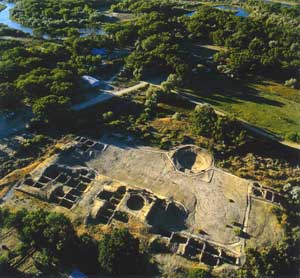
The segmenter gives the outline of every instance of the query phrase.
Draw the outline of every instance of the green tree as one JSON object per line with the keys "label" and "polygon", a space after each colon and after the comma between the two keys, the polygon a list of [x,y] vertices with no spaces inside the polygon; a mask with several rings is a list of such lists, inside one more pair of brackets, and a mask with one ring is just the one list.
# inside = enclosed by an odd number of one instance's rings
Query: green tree
{"label": "green tree", "polygon": [[168,92],[174,89],[175,89],[176,86],[178,86],[182,85],[182,78],[179,77],[175,74],[170,74],[167,79],[166,81],[162,82],[161,86],[162,86],[164,90]]}
{"label": "green tree", "polygon": [[23,213],[19,219],[20,223],[16,223],[16,227],[21,240],[26,244],[33,247],[42,252],[41,254],[47,253],[47,256],[59,259],[60,263],[71,263],[75,258],[74,250],[76,239],[76,234],[72,224],[69,219],[62,214],[50,212],[41,209],[31,212]]}
{"label": "green tree", "polygon": [[98,252],[98,242],[86,234],[83,235],[78,238],[77,251],[78,249],[77,263],[78,267],[84,272],[88,274],[94,274],[98,272],[99,271]]}
{"label": "green tree", "polygon": [[[1,255],[0,258],[0,276],[6,277],[4,276],[7,275],[11,275],[13,271],[13,269],[9,262],[9,260],[8,256],[4,255]],[[7,277],[9,276],[5,276]]]}
{"label": "green tree", "polygon": [[214,110],[211,106],[207,105],[197,105],[191,115],[191,120],[193,124],[194,130],[197,134],[205,136],[211,138],[214,131],[216,126],[217,116]]}
{"label": "green tree", "polygon": [[225,116],[223,117],[218,117],[213,135],[214,140],[220,143],[224,143],[226,145],[231,145],[238,146],[244,143],[245,139],[245,131],[241,129],[239,122],[232,117]]}
{"label": "green tree", "polygon": [[35,114],[36,118],[46,123],[53,125],[58,125],[58,126],[66,124],[70,118],[71,113],[70,104],[70,100],[68,97],[52,95],[48,95],[48,96],[43,97],[35,101],[32,108],[34,114]]}
{"label": "green tree", "polygon": [[12,83],[6,82],[2,83],[0,83],[0,107],[3,108],[12,108],[17,107],[21,100],[21,96],[17,93],[15,86]]}
{"label": "green tree", "polygon": [[122,229],[114,229],[111,234],[106,234],[103,239],[99,243],[99,256],[98,258],[101,268],[105,271],[112,274],[129,275],[136,274],[141,267],[141,254],[139,250],[139,240],[135,238],[130,234],[128,230]]}

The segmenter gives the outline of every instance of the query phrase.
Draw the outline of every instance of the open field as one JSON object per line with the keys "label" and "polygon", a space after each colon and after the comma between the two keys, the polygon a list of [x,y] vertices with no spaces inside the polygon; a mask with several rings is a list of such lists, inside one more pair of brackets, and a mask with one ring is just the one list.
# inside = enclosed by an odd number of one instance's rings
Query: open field
{"label": "open field", "polygon": [[277,83],[269,81],[253,81],[246,83],[237,81],[215,73],[204,73],[201,78],[194,80],[192,88],[179,90],[197,95],[205,102],[209,103],[217,109],[233,115],[247,121],[252,124],[268,130],[284,137],[289,133],[299,131],[300,115],[300,97],[299,90],[289,88]]}
{"label": "open field", "polygon": [[[300,117],[300,97],[299,90],[287,87],[281,84],[270,80],[252,79],[242,81],[229,78],[222,74],[209,70],[204,70],[199,76],[192,78],[188,87],[180,88],[178,92],[184,92],[196,95],[206,102],[212,105],[218,110],[231,114],[252,124],[270,131],[276,134],[284,137],[290,133],[295,133],[299,131]],[[213,55],[219,51],[226,51],[226,48],[213,45],[189,44],[187,47],[198,63],[210,64]]]}

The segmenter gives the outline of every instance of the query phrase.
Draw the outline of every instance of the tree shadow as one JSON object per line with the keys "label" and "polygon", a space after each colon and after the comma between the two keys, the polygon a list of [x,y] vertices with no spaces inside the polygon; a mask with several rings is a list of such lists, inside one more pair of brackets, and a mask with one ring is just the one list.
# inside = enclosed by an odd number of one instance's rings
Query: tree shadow
{"label": "tree shadow", "polygon": [[260,95],[260,91],[252,87],[250,83],[243,81],[233,79],[221,74],[214,72],[208,73],[202,73],[201,76],[196,76],[192,78],[188,89],[190,89],[192,93],[196,94],[203,98],[208,102],[212,104],[225,103],[238,103],[244,101],[252,102],[256,103],[269,105],[272,106],[281,107],[285,104],[275,100],[268,99]]}
{"label": "tree shadow", "polygon": [[246,239],[250,239],[251,238],[250,234],[246,233],[248,232],[241,231],[239,237],[240,235],[240,238]]}

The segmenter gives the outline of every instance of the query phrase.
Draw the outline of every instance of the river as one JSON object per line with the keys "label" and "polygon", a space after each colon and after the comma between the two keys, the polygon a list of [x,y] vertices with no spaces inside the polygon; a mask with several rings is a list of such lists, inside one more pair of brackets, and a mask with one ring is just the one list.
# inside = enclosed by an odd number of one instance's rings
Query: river
{"label": "river", "polygon": [[[244,9],[240,7],[236,7],[228,5],[221,5],[217,6],[212,6],[215,8],[221,10],[227,11],[231,11],[235,12],[235,16],[242,17],[248,17],[249,15],[249,13]],[[292,6],[289,4],[277,2],[273,2],[272,0],[263,0],[266,2],[264,3],[275,4],[279,4],[283,7],[287,7],[288,8]],[[192,16],[197,11],[192,11],[186,14],[188,16]]]}
{"label": "river", "polygon": [[215,6],[214,8],[226,11],[231,11],[235,12],[235,16],[242,17],[248,17],[249,15],[249,13],[244,9],[240,7],[236,7],[224,5],[219,5],[221,6]]}
{"label": "river", "polygon": [[[244,17],[248,17],[249,15],[249,13],[244,9],[240,7],[237,7],[221,5],[219,6],[214,6],[212,7],[221,10],[229,11],[233,11],[235,12],[235,16]],[[186,14],[187,16],[191,16],[196,13],[196,11],[192,11]]]}
{"label": "river", "polygon": [[[0,1],[0,4],[2,4],[6,6],[5,10],[0,11],[0,23],[4,24],[13,29],[19,30],[31,35],[33,35],[33,29],[29,27],[27,27],[19,23],[18,23],[10,18],[10,10],[14,8],[15,7],[15,3],[9,3],[4,1]],[[90,34],[95,33],[99,35],[101,34],[105,34],[105,32],[101,29],[94,31],[96,30],[88,29],[80,29],[79,31],[82,37]],[[50,37],[46,34],[42,36],[44,39],[48,39]]]}
{"label": "river", "polygon": [[2,4],[6,6],[6,8],[0,12],[0,23],[4,24],[13,29],[19,30],[31,35],[33,34],[33,32],[32,28],[26,27],[10,19],[10,10],[14,8],[15,4],[16,3],[9,3],[2,1],[0,1],[0,4]]}

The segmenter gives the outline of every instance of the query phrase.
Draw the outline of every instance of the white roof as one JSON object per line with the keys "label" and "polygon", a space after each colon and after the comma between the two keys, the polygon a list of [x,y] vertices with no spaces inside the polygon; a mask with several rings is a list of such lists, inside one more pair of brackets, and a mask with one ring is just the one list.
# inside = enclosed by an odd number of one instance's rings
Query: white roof
{"label": "white roof", "polygon": [[95,85],[100,83],[101,82],[97,79],[91,76],[87,75],[83,75],[82,78],[85,82],[86,81],[91,85]]}

